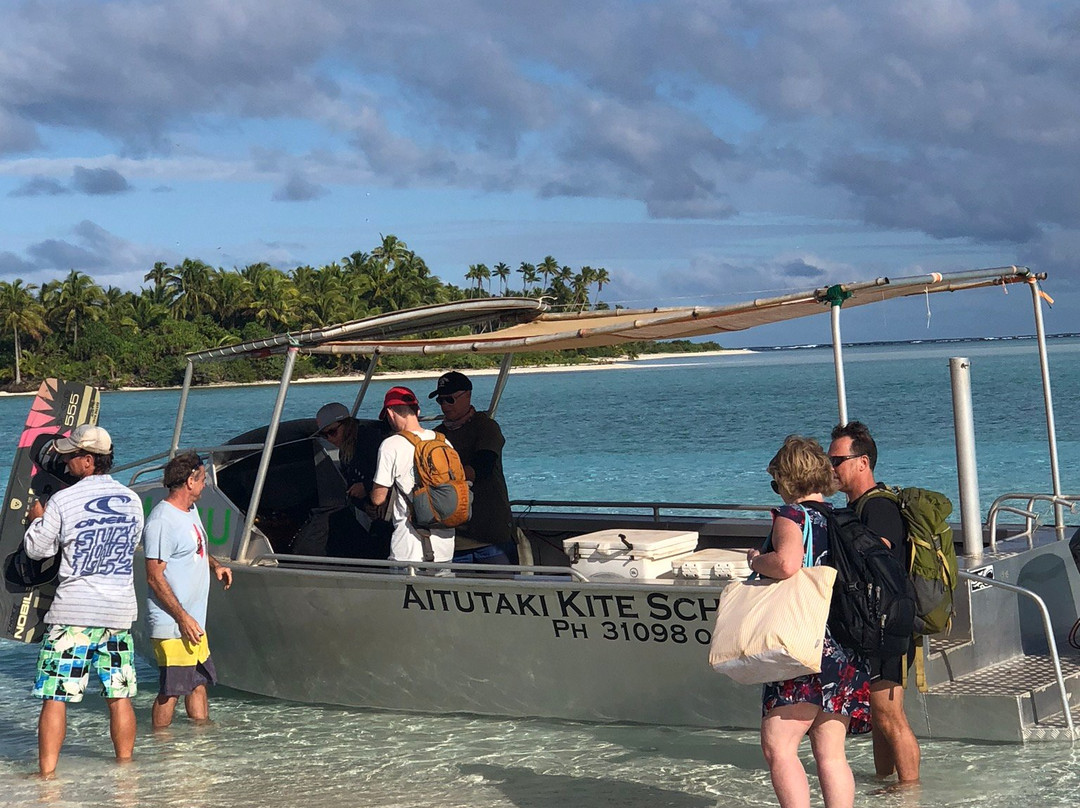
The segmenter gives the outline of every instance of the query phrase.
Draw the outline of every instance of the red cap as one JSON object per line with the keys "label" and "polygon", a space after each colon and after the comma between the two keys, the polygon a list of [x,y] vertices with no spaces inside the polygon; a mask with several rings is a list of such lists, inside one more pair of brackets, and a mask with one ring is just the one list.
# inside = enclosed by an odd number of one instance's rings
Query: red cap
{"label": "red cap", "polygon": [[379,417],[381,419],[385,419],[387,407],[401,405],[410,405],[419,408],[419,402],[416,396],[409,388],[397,386],[389,389],[384,397],[384,404]]}

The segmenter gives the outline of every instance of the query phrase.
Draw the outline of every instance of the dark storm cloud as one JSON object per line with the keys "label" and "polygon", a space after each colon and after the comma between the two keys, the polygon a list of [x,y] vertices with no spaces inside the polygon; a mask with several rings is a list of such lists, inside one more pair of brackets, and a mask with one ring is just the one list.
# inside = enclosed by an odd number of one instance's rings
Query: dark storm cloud
{"label": "dark storm cloud", "polygon": [[280,187],[274,192],[272,197],[274,201],[310,201],[323,197],[328,193],[327,189],[301,176],[293,175]]}
{"label": "dark storm cloud", "polygon": [[131,190],[131,186],[123,176],[116,170],[107,168],[88,169],[77,165],[73,170],[72,185],[79,192],[93,196],[122,194]]}
{"label": "dark storm cloud", "polygon": [[36,269],[35,265],[29,262],[9,251],[2,251],[0,254],[0,275],[23,278],[30,274]]}
{"label": "dark storm cloud", "polygon": [[96,270],[104,265],[104,260],[102,256],[90,250],[67,241],[54,239],[48,239],[29,246],[26,251],[34,260],[35,265],[39,268],[66,269],[76,269],[82,271]]}
{"label": "dark storm cloud", "polygon": [[[1071,6],[1050,0],[979,5],[963,0],[915,0],[886,4],[794,0],[660,1],[589,0],[507,5],[488,0],[408,6],[377,0],[358,6],[343,0],[271,0],[57,3],[18,5],[0,36],[0,151],[27,148],[47,125],[95,132],[113,139],[130,155],[171,152],[170,131],[220,125],[220,121],[308,121],[350,142],[373,181],[394,187],[441,186],[639,201],[651,218],[723,219],[761,203],[759,184],[766,183],[772,215],[810,215],[842,207],[873,227],[921,231],[934,237],[1024,243],[1080,225],[1080,24]],[[274,198],[302,199],[313,190],[286,186]]]}
{"label": "dark storm cloud", "polygon": [[54,196],[72,193],[69,189],[55,179],[39,176],[31,179],[9,192],[8,196],[17,197]]}

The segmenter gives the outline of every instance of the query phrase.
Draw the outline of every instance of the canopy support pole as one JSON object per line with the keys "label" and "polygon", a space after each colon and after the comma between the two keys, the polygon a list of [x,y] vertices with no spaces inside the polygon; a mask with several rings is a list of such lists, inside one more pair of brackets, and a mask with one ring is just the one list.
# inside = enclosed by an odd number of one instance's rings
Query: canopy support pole
{"label": "canopy support pole", "polygon": [[846,389],[840,323],[840,311],[844,301],[851,297],[852,293],[837,285],[827,289],[826,299],[830,304],[832,340],[839,424],[845,426],[848,422],[848,414],[846,396]]}
{"label": "canopy support pole", "polygon": [[267,429],[259,464],[240,539],[240,547],[234,559],[241,560],[246,558],[256,517],[269,467],[284,406],[294,367],[299,351],[296,346],[290,346],[286,354],[282,377],[270,422]]}
{"label": "canopy support pole", "polygon": [[[1036,278],[1031,277],[1028,281],[1032,294],[1041,373],[1053,493],[1056,498],[1061,496],[1061,488],[1056,436],[1056,430],[1044,323],[1040,300],[1043,296]],[[1056,501],[1054,505],[1055,527],[1058,539],[1063,541],[1065,531],[1063,505]]]}
{"label": "canopy support pole", "polygon": [[495,417],[496,411],[506,384],[513,357],[512,353],[507,353],[503,355],[500,369],[492,395],[488,413],[491,418]]}
{"label": "canopy support pole", "polygon": [[354,401],[351,411],[352,418],[355,418],[364,399],[371,382],[379,357],[379,353],[375,352],[370,357],[361,386]]}
{"label": "canopy support pole", "polygon": [[952,357],[949,362],[953,404],[955,445],[956,451],[961,520],[963,539],[963,555],[973,559],[981,558],[983,551],[983,542],[979,488],[976,458],[970,374],[971,363],[968,358]]}
{"label": "canopy support pole", "polygon": [[193,362],[189,359],[187,364],[176,417],[169,454],[168,455],[170,459],[176,455],[179,445],[189,392],[193,377]]}

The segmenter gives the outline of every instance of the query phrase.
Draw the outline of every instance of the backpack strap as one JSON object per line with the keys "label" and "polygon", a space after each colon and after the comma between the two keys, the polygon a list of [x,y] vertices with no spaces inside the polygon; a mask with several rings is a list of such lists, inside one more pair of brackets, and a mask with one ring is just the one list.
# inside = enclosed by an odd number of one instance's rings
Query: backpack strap
{"label": "backpack strap", "polygon": [[[435,561],[430,531],[419,527],[413,524],[412,528],[420,537],[423,557],[423,561],[430,562]],[[409,430],[403,430],[395,434],[405,438],[416,449],[424,439]],[[395,481],[395,489],[398,495],[402,496],[408,507],[409,497]],[[445,441],[444,436],[435,432],[436,440]]]}
{"label": "backpack strap", "polygon": [[857,499],[855,509],[856,515],[862,518],[862,511],[867,502],[873,498],[884,496],[899,504],[899,488],[891,488],[879,482],[875,487],[870,489]]}

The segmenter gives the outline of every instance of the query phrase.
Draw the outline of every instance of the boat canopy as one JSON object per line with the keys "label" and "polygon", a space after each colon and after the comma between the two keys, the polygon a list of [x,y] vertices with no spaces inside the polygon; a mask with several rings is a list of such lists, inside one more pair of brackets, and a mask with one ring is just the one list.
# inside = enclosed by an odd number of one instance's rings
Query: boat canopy
{"label": "boat canopy", "polygon": [[869,281],[823,287],[776,297],[755,299],[719,307],[658,308],[645,310],[618,309],[564,313],[537,310],[533,318],[489,333],[428,339],[332,338],[306,349],[309,353],[365,355],[511,354],[526,351],[554,351],[616,345],[629,342],[680,339],[736,331],[821,313],[831,306],[857,306],[900,297],[961,290],[1045,279],[1023,267],[1005,267],[948,274],[934,274],[897,279],[879,278]]}
{"label": "boat canopy", "polygon": [[367,317],[362,319],[315,329],[281,334],[261,339],[186,354],[189,363],[238,358],[256,359],[287,352],[290,347],[305,353],[311,353],[319,346],[332,342],[371,340],[383,341],[430,332],[448,330],[465,326],[477,329],[499,327],[533,318],[550,307],[544,302],[533,298],[501,297],[457,301],[446,304],[436,304]]}
{"label": "boat canopy", "polygon": [[[505,297],[464,300],[409,309],[315,329],[290,333],[187,354],[190,363],[239,358],[263,358],[293,349],[305,354],[365,355],[511,354],[527,351],[552,351],[617,345],[628,342],[679,339],[733,332],[821,313],[828,307],[858,306],[894,298],[1042,280],[1046,275],[1033,273],[1026,267],[1010,266],[943,274],[938,273],[894,279],[882,277],[867,281],[833,285],[716,307],[690,307],[554,312],[543,299]],[[474,332],[461,336],[433,337],[429,334],[468,326]]]}

